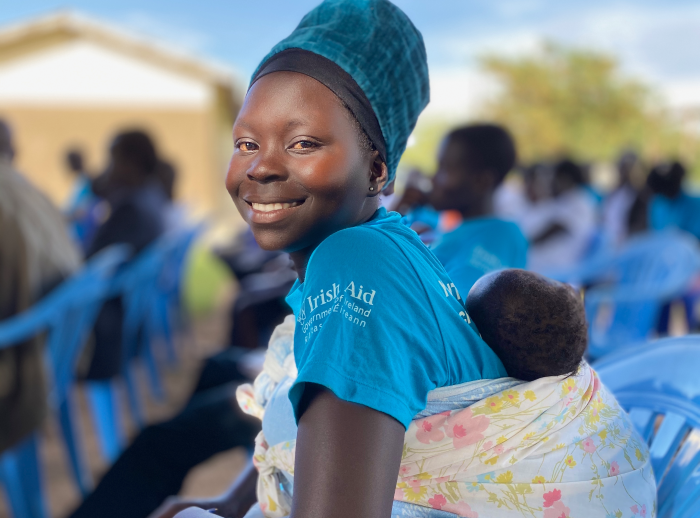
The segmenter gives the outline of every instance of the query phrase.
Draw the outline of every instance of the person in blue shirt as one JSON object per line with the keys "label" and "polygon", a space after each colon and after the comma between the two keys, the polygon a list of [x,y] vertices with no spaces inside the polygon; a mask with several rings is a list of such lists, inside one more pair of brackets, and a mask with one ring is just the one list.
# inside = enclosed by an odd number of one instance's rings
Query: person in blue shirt
{"label": "person in blue shirt", "polygon": [[666,228],[677,228],[693,234],[696,238],[700,239],[700,198],[687,193],[682,186],[686,173],[685,167],[680,162],[671,162],[657,165],[651,170],[646,183],[653,193],[648,208],[649,227],[654,230],[662,230]]}
{"label": "person in blue shirt", "polygon": [[430,196],[430,204],[439,211],[450,210],[459,211],[464,219],[459,227],[438,237],[432,245],[433,252],[454,282],[459,292],[466,295],[473,284],[485,273],[503,268],[525,268],[528,243],[517,224],[496,217],[493,213],[493,193],[516,163],[516,149],[512,138],[504,128],[491,124],[475,124],[453,130],[443,139],[438,158],[438,169],[433,180],[433,190]]}
{"label": "person in blue shirt", "polygon": [[[438,387],[507,376],[501,361],[479,336],[449,275],[416,234],[400,222],[400,215],[379,208],[379,193],[393,180],[398,162],[419,115],[429,100],[427,59],[422,37],[403,12],[386,0],[327,0],[305,16],[295,31],[272,50],[256,71],[233,129],[234,148],[225,187],[263,249],[288,251],[299,277],[287,299],[295,314],[294,353],[298,374],[288,393],[297,426],[292,517],[383,518],[390,515],[406,429],[416,413],[425,408],[428,392]],[[255,473],[247,470],[228,496],[214,505],[224,516],[235,515]],[[172,507],[160,516],[172,516]]]}
{"label": "person in blue shirt", "polygon": [[100,215],[101,199],[95,195],[92,189],[92,180],[85,169],[82,153],[76,149],[70,149],[66,155],[66,164],[71,173],[75,176],[73,191],[65,208],[65,212],[72,232],[76,240],[84,251],[88,248],[99,225]]}

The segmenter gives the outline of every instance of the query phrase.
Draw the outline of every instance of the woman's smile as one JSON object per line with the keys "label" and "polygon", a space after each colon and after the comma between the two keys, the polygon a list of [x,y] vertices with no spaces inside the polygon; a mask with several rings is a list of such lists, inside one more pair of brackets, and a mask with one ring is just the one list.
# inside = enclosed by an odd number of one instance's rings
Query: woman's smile
{"label": "woman's smile", "polygon": [[278,222],[294,214],[305,201],[303,198],[302,200],[259,200],[255,201],[249,200],[244,200],[250,208],[248,222],[261,225]]}

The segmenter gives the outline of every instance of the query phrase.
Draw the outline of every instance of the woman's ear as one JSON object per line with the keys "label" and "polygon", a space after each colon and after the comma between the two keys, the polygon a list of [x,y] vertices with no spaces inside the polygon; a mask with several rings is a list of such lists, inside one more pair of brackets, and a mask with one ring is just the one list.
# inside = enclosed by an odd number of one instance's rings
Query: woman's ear
{"label": "woman's ear", "polygon": [[380,157],[379,152],[375,150],[372,152],[370,166],[370,176],[369,195],[374,196],[380,193],[388,181],[388,168],[384,160]]}

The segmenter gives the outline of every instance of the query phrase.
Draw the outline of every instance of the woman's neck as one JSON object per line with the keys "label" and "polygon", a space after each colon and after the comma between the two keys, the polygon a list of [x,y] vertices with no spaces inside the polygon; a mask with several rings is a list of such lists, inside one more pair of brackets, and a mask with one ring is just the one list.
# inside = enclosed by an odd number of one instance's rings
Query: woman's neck
{"label": "woman's neck", "polygon": [[318,245],[289,253],[290,258],[293,264],[293,268],[297,274],[298,278],[300,282],[304,282],[307,266],[311,255]]}
{"label": "woman's neck", "polygon": [[299,250],[289,253],[290,258],[292,261],[299,280],[300,282],[304,282],[308,263],[312,254],[315,250],[326,238],[335,233],[346,228],[350,228],[364,224],[372,218],[379,207],[378,203],[368,206],[368,211],[363,213],[358,219],[356,223],[345,226],[341,228],[338,228],[326,235],[320,240],[311,245]]}

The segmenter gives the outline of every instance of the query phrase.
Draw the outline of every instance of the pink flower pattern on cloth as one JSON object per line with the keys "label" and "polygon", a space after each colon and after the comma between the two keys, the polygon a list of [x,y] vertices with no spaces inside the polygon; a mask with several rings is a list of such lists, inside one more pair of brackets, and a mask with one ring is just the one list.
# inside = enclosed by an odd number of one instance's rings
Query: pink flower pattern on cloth
{"label": "pink flower pattern on cloth", "polygon": [[448,411],[427,417],[421,420],[421,422],[416,433],[416,437],[418,441],[427,444],[440,441],[445,437],[445,433],[443,432],[442,428],[450,414]]}
{"label": "pink flower pattern on cloth", "polygon": [[[414,419],[406,433],[392,516],[426,518],[443,517],[448,513],[465,518],[609,518],[654,518],[656,510],[656,488],[646,445],[635,431],[630,419],[587,364],[583,364],[575,375],[545,378],[513,386],[476,402],[467,398],[464,407]],[[280,488],[279,475],[285,472],[293,476],[296,441],[269,445],[261,431],[256,441],[254,462],[259,471],[258,494],[260,509],[267,518],[284,518],[291,511],[291,496]],[[269,364],[254,386],[247,386],[239,391],[239,403],[252,415],[262,415],[271,383],[276,383],[282,375],[293,376],[284,366],[293,362],[279,350],[279,360],[265,359]],[[469,395],[482,381],[449,388]],[[288,342],[293,324],[280,337]]]}
{"label": "pink flower pattern on cloth", "polygon": [[455,413],[448,417],[445,422],[445,434],[453,440],[453,445],[456,450],[476,443],[484,438],[482,433],[489,427],[489,420],[486,416],[482,415],[474,417],[470,407]]}
{"label": "pink flower pattern on cloth", "polygon": [[625,510],[636,509],[638,517],[655,507],[656,489],[646,445],[635,431],[628,417],[588,365],[584,363],[575,375],[545,378],[520,385],[496,394],[465,408],[413,420],[407,432],[395,500],[454,514],[464,518],[509,518],[517,516],[543,518],[564,518],[624,516]]}

